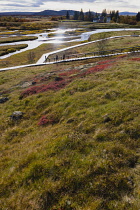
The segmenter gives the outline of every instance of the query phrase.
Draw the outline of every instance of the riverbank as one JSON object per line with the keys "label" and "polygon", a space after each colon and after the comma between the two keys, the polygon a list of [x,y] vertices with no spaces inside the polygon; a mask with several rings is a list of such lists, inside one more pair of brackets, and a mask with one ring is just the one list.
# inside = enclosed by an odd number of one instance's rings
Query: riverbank
{"label": "riverbank", "polygon": [[0,56],[2,56],[10,53],[15,52],[18,50],[23,49],[29,46],[26,44],[22,44],[20,45],[16,45],[4,46],[0,46]]}
{"label": "riverbank", "polygon": [[22,41],[29,41],[37,39],[37,37],[35,36],[16,36],[16,37],[2,38],[0,38],[0,44],[5,43],[21,42]]}

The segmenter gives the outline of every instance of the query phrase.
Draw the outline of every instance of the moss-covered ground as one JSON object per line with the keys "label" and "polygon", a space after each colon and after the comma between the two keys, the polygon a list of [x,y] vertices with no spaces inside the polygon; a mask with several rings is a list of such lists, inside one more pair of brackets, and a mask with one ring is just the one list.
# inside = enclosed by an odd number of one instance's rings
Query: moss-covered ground
{"label": "moss-covered ground", "polygon": [[[138,53],[133,55],[116,57],[110,59],[79,61],[70,63],[49,65],[40,67],[33,67],[8,71],[6,72],[0,72],[0,90],[1,98],[7,97],[9,99],[4,103],[0,103],[0,132],[1,160],[0,164],[1,174],[1,210],[15,210],[28,209],[37,210],[103,210],[139,210],[140,204],[140,188],[139,190],[140,170],[139,148],[140,140],[140,58]],[[14,111],[20,111],[24,114],[18,119],[10,117]]]}

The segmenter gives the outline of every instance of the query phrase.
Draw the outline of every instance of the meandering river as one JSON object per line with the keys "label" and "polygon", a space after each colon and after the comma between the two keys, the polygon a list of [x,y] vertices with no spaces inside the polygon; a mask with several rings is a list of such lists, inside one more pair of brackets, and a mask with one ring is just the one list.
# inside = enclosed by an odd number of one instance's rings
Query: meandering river
{"label": "meandering river", "polygon": [[[69,35],[68,35],[64,32],[70,32],[78,29],[69,29],[71,28],[66,29],[56,28],[57,29],[52,29],[52,32],[46,32],[35,34],[31,34],[26,36],[36,36],[37,38],[36,40],[28,41],[24,41],[8,43],[0,44],[0,46],[13,45],[24,44],[28,44],[28,47],[12,53],[2,56],[0,56],[0,59],[3,59],[11,56],[12,55],[32,49],[36,48],[42,44],[47,43],[64,43],[69,42],[82,41],[89,40],[87,39],[91,36],[90,35],[103,32],[119,31],[123,31],[125,30],[127,31],[132,30],[130,31],[140,30],[140,29],[133,28],[125,29],[98,29],[91,31],[82,33],[82,34],[77,36]],[[55,36],[51,38],[47,35],[49,35],[49,33],[54,33]],[[39,60],[40,61],[43,59]],[[55,53],[54,51],[53,53]]]}

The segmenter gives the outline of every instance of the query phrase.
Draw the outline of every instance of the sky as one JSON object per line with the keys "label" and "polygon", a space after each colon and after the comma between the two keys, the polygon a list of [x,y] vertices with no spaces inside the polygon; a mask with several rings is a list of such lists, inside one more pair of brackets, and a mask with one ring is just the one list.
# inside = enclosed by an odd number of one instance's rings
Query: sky
{"label": "sky", "polygon": [[140,0],[85,0],[37,0],[0,0],[0,12],[39,12],[41,11],[50,9],[51,10],[75,10],[80,11],[82,7],[84,12],[89,11],[99,12],[102,12],[103,9],[107,9],[107,11],[114,10],[119,10],[120,12],[127,11],[132,12],[136,12],[136,13],[140,11]]}

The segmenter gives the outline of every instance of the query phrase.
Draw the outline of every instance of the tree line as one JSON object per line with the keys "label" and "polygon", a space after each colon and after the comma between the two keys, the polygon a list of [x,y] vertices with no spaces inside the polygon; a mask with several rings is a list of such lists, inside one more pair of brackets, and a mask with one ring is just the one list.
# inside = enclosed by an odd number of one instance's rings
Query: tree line
{"label": "tree line", "polygon": [[106,9],[105,9],[101,12],[103,13],[99,13],[95,12],[97,13],[92,12],[89,10],[88,12],[84,13],[83,10],[82,8],[81,11],[74,11],[74,15],[72,16],[71,17],[68,10],[66,14],[66,19],[70,20],[70,19],[74,20],[89,21],[93,21],[93,19],[97,19],[103,17],[104,22],[106,22],[108,16],[109,18],[110,16],[110,21],[112,22],[123,23],[132,25],[136,25],[140,20],[140,12],[138,12],[136,16],[122,15],[120,15],[118,9],[117,11],[113,10],[109,12],[108,13]]}

